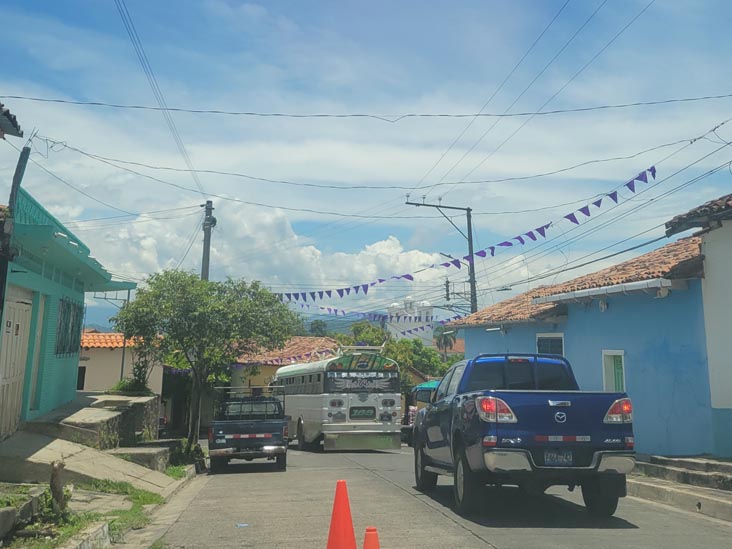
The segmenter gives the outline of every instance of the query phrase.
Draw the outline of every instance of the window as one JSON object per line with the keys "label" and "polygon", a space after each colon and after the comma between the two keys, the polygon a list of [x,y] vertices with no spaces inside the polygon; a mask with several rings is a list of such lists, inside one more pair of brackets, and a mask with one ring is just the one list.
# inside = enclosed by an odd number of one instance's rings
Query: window
{"label": "window", "polygon": [[603,368],[603,383],[605,391],[614,392],[626,392],[625,376],[624,351],[602,350]]}
{"label": "window", "polygon": [[555,363],[539,363],[537,366],[538,390],[544,390],[567,391],[577,390],[577,387],[570,377],[566,368],[563,364]]}
{"label": "window", "polygon": [[563,334],[559,333],[549,333],[543,334],[539,333],[536,338],[537,342],[537,353],[544,354],[564,355],[563,338]]}
{"label": "window", "polygon": [[84,389],[86,368],[85,366],[79,366],[78,370],[77,381],[77,385],[76,390],[80,391]]}
{"label": "window", "polygon": [[512,362],[506,364],[506,388],[509,390],[534,390],[534,362]]}
{"label": "window", "polygon": [[449,384],[447,391],[447,395],[452,395],[456,393],[458,385],[462,377],[464,369],[465,369],[466,363],[462,363],[454,368],[452,377]]}
{"label": "window", "polygon": [[493,362],[479,362],[474,364],[468,382],[466,390],[469,391],[490,390],[505,389],[504,378],[504,361],[495,361]]}
{"label": "window", "polygon": [[59,301],[58,308],[57,333],[55,351],[55,355],[77,354],[80,349],[80,342],[83,318],[83,305],[64,298]]}
{"label": "window", "polygon": [[437,388],[435,400],[440,400],[446,396],[447,392],[447,388],[451,379],[454,370],[450,370],[445,376]]}

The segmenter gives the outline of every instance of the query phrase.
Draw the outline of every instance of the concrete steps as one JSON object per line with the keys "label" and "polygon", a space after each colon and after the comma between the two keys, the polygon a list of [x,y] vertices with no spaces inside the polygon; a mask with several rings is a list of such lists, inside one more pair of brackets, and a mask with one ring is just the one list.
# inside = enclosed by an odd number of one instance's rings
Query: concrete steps
{"label": "concrete steps", "polygon": [[649,462],[656,465],[675,467],[689,470],[705,472],[722,473],[732,475],[732,462],[703,458],[675,458],[656,456],[649,456]]}
{"label": "concrete steps", "polygon": [[727,491],[691,486],[656,478],[646,478],[634,475],[628,478],[627,485],[628,496],[636,497],[662,504],[669,505],[678,509],[701,514],[721,520],[732,521],[732,493]]}

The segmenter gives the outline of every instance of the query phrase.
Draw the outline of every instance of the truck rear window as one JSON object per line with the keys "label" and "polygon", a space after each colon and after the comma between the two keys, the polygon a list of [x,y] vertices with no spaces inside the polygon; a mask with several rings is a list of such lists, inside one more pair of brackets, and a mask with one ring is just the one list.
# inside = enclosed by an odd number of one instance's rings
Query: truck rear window
{"label": "truck rear window", "polygon": [[283,419],[283,409],[281,404],[278,400],[256,399],[250,399],[248,400],[232,400],[222,403],[217,412],[215,419],[224,421],[245,420],[274,419]]}
{"label": "truck rear window", "polygon": [[[553,363],[526,361],[517,362],[509,361],[493,361],[489,362],[477,362],[472,368],[465,391],[497,390],[554,390],[561,391],[577,389],[576,385],[568,373],[564,365],[557,363]],[[534,375],[534,368],[536,368],[536,379]]]}

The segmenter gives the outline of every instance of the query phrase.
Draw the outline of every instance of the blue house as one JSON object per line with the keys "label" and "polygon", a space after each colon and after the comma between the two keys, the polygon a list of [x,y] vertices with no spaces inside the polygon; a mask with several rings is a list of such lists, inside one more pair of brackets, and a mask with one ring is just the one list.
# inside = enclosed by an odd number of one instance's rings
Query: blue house
{"label": "blue house", "polygon": [[499,303],[450,324],[465,330],[466,357],[482,353],[540,352],[564,354],[572,363],[580,386],[585,390],[626,391],[633,400],[637,451],[648,454],[732,456],[732,360],[725,344],[732,336],[729,327],[732,322],[732,300],[729,288],[732,270],[732,194],[704,205],[670,221],[667,225],[668,236],[696,227],[704,229],[699,234],[673,242],[629,261],[556,285],[539,287]]}

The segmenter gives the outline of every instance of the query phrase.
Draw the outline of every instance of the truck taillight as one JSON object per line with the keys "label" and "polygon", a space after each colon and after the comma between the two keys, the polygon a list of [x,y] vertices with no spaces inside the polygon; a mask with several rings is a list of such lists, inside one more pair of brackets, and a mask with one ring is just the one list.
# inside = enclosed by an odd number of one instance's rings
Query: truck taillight
{"label": "truck taillight", "polygon": [[210,427],[208,429],[208,439],[209,443],[212,443],[214,439],[213,436],[213,429],[214,428]]}
{"label": "truck taillight", "polygon": [[633,408],[631,400],[628,398],[624,398],[614,401],[605,416],[604,423],[609,424],[614,424],[618,423],[622,424],[627,423],[632,423],[632,416]]}
{"label": "truck taillight", "polygon": [[480,419],[486,422],[495,423],[517,423],[517,418],[511,409],[502,399],[494,397],[478,397],[476,400],[476,405]]}
{"label": "truck taillight", "polygon": [[285,425],[283,427],[283,439],[286,443],[288,441],[289,437],[289,427],[287,423],[285,423]]}

